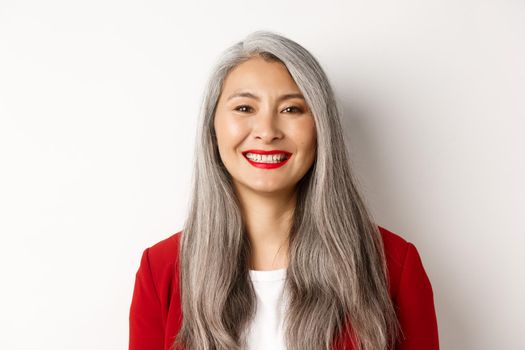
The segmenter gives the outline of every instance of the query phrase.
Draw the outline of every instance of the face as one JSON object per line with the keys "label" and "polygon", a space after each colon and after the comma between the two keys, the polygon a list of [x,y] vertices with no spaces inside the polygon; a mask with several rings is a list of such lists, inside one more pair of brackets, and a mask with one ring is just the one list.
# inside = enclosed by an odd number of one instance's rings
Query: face
{"label": "face", "polygon": [[[225,79],[217,106],[214,122],[220,156],[232,178],[237,191],[249,190],[262,193],[267,193],[294,190],[297,183],[306,173],[314,162],[316,149],[316,132],[314,119],[298,87],[284,64],[277,62],[269,62],[257,57],[248,60],[234,68]],[[273,150],[274,154],[267,155]]]}

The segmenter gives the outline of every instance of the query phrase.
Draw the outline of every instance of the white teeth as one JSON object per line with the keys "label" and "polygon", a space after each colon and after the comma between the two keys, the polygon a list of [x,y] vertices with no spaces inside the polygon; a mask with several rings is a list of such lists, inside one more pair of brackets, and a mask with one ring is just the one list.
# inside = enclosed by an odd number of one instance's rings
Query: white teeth
{"label": "white teeth", "polygon": [[256,162],[267,163],[277,163],[281,162],[286,159],[286,154],[264,155],[248,153],[247,152],[246,157],[249,159]]}

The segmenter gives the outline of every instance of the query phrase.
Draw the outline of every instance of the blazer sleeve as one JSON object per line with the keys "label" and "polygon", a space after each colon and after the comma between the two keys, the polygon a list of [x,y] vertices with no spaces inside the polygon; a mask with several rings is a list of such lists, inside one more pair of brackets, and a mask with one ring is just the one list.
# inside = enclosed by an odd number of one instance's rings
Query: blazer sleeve
{"label": "blazer sleeve", "polygon": [[138,271],[136,272],[134,289],[129,316],[129,350],[163,350],[164,346],[164,322],[162,316],[160,300],[151,273],[149,257],[149,248],[146,248],[143,253]]}
{"label": "blazer sleeve", "polygon": [[437,322],[432,287],[429,279],[424,269],[421,259],[415,246],[408,241],[408,246],[403,265],[397,292],[397,312],[401,327],[402,334],[398,343],[397,350],[438,350],[439,346]]}

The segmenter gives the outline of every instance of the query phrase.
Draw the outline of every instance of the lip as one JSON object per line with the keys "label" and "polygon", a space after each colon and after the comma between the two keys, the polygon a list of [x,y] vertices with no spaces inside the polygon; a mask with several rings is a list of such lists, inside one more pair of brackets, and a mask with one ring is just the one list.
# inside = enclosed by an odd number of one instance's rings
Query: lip
{"label": "lip", "polygon": [[[242,152],[243,156],[252,166],[263,169],[273,169],[278,168],[286,164],[291,157],[292,153],[282,150],[247,150]],[[251,160],[246,157],[247,153],[266,155],[281,154],[285,154],[287,158],[282,161],[283,162],[277,163],[259,163]]]}

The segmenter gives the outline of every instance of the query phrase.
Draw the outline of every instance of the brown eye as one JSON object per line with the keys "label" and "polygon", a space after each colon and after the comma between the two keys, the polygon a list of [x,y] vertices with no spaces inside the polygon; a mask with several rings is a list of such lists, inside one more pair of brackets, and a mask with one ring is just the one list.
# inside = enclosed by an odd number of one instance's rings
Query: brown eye
{"label": "brown eye", "polygon": [[[283,111],[290,109],[294,110],[297,113],[301,113],[302,111],[303,110],[295,106],[291,106],[286,108]],[[294,113],[293,111],[292,113]]]}
{"label": "brown eye", "polygon": [[[249,109],[251,112],[252,108],[250,106],[246,105],[242,105],[235,108],[236,111],[247,112],[249,111],[244,109],[246,108]],[[245,110],[240,110],[243,109]]]}

